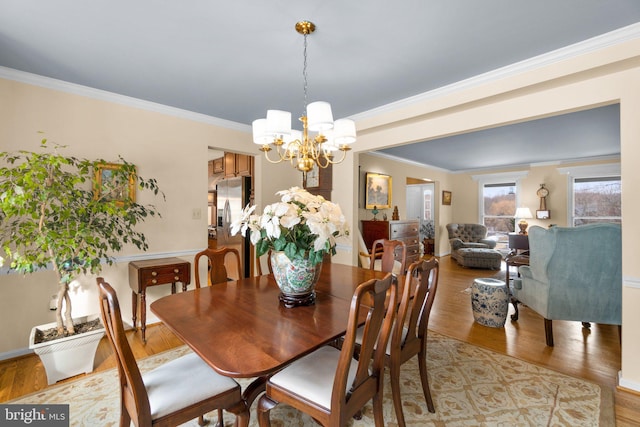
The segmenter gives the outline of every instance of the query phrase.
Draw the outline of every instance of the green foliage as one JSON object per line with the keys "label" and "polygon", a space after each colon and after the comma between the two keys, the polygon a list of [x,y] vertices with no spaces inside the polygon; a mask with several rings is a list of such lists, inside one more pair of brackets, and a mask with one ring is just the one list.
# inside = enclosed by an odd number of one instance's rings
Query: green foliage
{"label": "green foliage", "polygon": [[[96,167],[106,162],[102,160],[90,160],[61,155],[58,151],[65,146],[49,143],[43,138],[41,145],[43,152],[20,151],[16,153],[0,152],[0,221],[2,225],[0,232],[0,248],[11,269],[24,273],[30,273],[49,266],[54,269],[61,284],[67,284],[77,276],[88,272],[98,274],[104,264],[110,265],[114,262],[113,254],[122,250],[124,246],[129,244],[146,251],[148,245],[144,234],[136,230],[136,226],[147,218],[160,215],[154,205],[141,205],[129,200],[118,202],[112,200],[112,183],[105,183],[100,196],[94,191],[94,179]],[[126,183],[134,177],[140,190],[149,190],[156,194],[161,193],[154,179],[145,180],[137,176],[135,166],[121,158],[122,167],[112,171],[113,182]]]}

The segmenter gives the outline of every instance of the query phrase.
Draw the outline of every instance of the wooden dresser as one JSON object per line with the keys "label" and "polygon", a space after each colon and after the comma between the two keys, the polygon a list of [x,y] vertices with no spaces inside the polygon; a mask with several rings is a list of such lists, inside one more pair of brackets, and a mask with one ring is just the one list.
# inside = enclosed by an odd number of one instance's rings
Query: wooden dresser
{"label": "wooden dresser", "polygon": [[362,220],[362,235],[366,245],[370,250],[375,240],[384,238],[387,239],[404,241],[407,248],[407,254],[406,267],[420,258],[419,237],[419,219],[413,219],[411,220],[380,221]]}

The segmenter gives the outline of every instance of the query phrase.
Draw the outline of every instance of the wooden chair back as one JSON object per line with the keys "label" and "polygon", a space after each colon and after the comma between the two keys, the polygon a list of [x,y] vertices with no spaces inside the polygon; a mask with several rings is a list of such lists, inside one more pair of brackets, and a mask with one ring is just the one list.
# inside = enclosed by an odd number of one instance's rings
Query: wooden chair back
{"label": "wooden chair back", "polygon": [[[270,250],[266,253],[259,257],[256,257],[256,269],[259,276],[264,275],[262,274],[273,274],[272,266],[271,261],[271,250]],[[264,273],[263,271],[263,267],[262,266],[263,262],[266,262],[268,270],[268,273]]]}
{"label": "wooden chair back", "polygon": [[[372,398],[374,390],[382,390],[385,358],[385,349],[388,341],[395,316],[395,312],[392,308],[396,306],[397,288],[390,273],[385,278],[380,280],[372,279],[358,286],[352,299],[347,329],[344,338],[337,370],[334,381],[331,404],[332,408],[343,408],[338,411],[352,416],[362,409],[362,404]],[[363,328],[362,340],[359,346],[355,343],[358,335],[358,321],[363,310],[368,310],[366,321]],[[351,363],[357,354],[358,360],[356,375],[351,384],[347,384],[347,380]],[[367,305],[362,303],[367,300]],[[373,364],[368,363],[373,359]]]}
{"label": "wooden chair back", "polygon": [[406,245],[403,241],[397,240],[379,239],[374,241],[370,257],[370,269],[374,269],[375,260],[379,258],[381,259],[381,271],[386,272],[393,272],[395,260],[401,264],[401,274],[406,270],[406,262],[407,252]]}
{"label": "wooden chair back", "polygon": [[429,318],[438,286],[439,264],[435,257],[428,260],[419,260],[410,265],[406,275],[395,323],[391,335],[385,363],[389,366],[392,392],[396,414],[399,426],[405,426],[400,393],[400,366],[418,354],[418,360],[420,375],[426,402],[430,412],[435,412],[434,404],[431,397],[427,374],[426,359],[427,331]]}
{"label": "wooden chair back", "polygon": [[239,251],[235,248],[223,247],[215,249],[208,248],[196,254],[194,258],[195,280],[196,289],[201,287],[200,278],[199,267],[202,257],[206,257],[208,269],[208,286],[218,283],[229,281],[229,275],[225,263],[227,256],[233,257],[232,261],[239,275],[238,280],[242,275],[242,270]]}
{"label": "wooden chair back", "polygon": [[97,280],[102,321],[105,327],[107,336],[115,353],[116,363],[120,385],[121,399],[124,407],[120,410],[126,410],[133,419],[137,421],[136,425],[152,425],[152,419],[148,396],[141,374],[132,351],[125,334],[118,300],[115,290],[100,276]]}

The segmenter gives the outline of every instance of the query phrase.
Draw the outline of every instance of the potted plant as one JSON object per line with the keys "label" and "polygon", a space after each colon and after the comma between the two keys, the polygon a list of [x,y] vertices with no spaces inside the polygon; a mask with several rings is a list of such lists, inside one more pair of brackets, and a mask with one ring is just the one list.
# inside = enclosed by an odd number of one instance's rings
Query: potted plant
{"label": "potted plant", "polygon": [[[69,285],[77,276],[87,273],[99,274],[104,264],[113,265],[113,254],[130,244],[142,250],[149,248],[144,234],[136,230],[136,225],[151,216],[159,215],[154,205],[142,205],[135,202],[135,187],[160,193],[155,179],[144,180],[137,175],[135,166],[121,158],[118,164],[107,163],[103,160],[88,160],[60,154],[61,145],[48,143],[45,138],[41,142],[42,152],[0,152],[0,265],[7,264],[10,269],[26,274],[43,269],[51,269],[55,272],[58,283],[56,323],[34,328],[31,334],[33,339],[48,327],[55,326],[54,338],[75,337],[78,322],[88,319],[73,319]],[[29,346],[40,355],[46,370],[49,383],[84,372],[91,371],[97,342],[90,357],[90,363],[85,361],[81,368],[63,367],[70,372],[60,372],[59,366],[47,367],[51,351],[34,342]],[[54,360],[54,364],[66,364],[77,357],[65,355],[63,362]],[[67,342],[59,347],[70,347]],[[103,328],[97,340],[104,334]]]}
{"label": "potted plant", "polygon": [[277,192],[281,197],[281,201],[265,207],[262,215],[253,214],[256,206],[246,206],[241,215],[231,226],[231,233],[245,235],[249,231],[251,243],[256,246],[256,257],[270,252],[270,261],[276,281],[281,291],[280,299],[287,308],[313,304],[315,300],[314,286],[319,277],[324,256],[336,254],[336,238],[349,235],[348,225],[338,205],[297,187]]}
{"label": "potted plant", "polygon": [[429,254],[433,254],[434,250],[434,245],[435,229],[433,220],[423,220],[420,226],[420,235],[422,239],[423,247],[425,255]]}

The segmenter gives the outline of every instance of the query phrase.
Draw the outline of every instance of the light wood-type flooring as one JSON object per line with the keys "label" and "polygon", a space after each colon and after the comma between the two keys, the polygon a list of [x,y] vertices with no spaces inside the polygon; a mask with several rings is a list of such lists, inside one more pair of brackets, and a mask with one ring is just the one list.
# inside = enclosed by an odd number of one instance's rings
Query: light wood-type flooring
{"label": "light wood-type flooring", "polygon": [[[555,347],[546,347],[545,342],[543,319],[525,306],[520,308],[520,319],[514,323],[509,318],[504,328],[492,328],[481,326],[473,321],[469,293],[465,291],[477,277],[493,277],[497,271],[463,268],[447,256],[440,259],[441,270],[439,288],[431,315],[429,328],[439,333],[569,375],[611,387],[615,394],[617,426],[640,426],[640,394],[616,388],[616,379],[621,366],[621,352],[617,326],[593,324],[590,330],[583,329],[580,322],[553,321]],[[37,356],[31,355],[0,362],[0,403],[47,387],[44,370]],[[143,346],[139,333],[129,332],[128,337],[136,358],[143,358],[183,344],[162,323],[147,327],[147,343]],[[95,360],[96,372],[114,367],[114,360],[105,337],[100,345]],[[510,315],[514,311],[510,305]]]}

